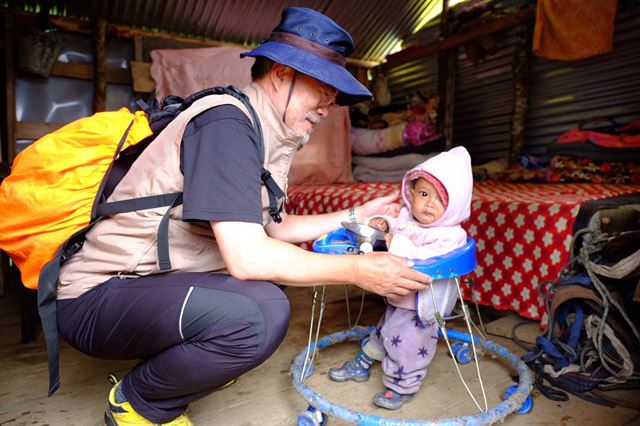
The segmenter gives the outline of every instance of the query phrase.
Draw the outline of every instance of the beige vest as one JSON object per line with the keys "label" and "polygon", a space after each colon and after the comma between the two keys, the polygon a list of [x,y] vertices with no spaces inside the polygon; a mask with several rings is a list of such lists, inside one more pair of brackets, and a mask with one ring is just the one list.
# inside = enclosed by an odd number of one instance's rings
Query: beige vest
{"label": "beige vest", "polygon": [[[99,222],[88,232],[83,248],[62,266],[58,288],[58,299],[74,298],[114,276],[135,277],[161,273],[158,264],[156,237],[159,224],[167,208],[157,208],[114,215]],[[189,121],[198,114],[212,107],[225,104],[235,105],[251,118],[250,114],[241,102],[228,95],[213,95],[200,99],[174,119],[143,152],[114,191],[108,201],[116,201],[167,193],[183,191],[183,176],[180,170],[180,146],[185,128]],[[225,271],[225,267],[209,223],[182,221],[182,205],[172,209],[169,222],[169,253],[173,271],[201,272],[206,271]],[[261,122],[265,148],[265,166],[283,191],[287,192],[287,178],[293,156],[302,138],[285,125],[270,100],[258,84],[252,83],[245,91]],[[271,221],[268,211],[269,202],[266,187],[262,184],[263,226]]]}

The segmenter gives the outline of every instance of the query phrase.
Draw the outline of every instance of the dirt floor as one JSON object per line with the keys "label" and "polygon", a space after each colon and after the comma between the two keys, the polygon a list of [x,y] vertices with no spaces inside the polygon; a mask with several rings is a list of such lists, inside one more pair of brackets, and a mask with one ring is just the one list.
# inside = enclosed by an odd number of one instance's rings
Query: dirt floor
{"label": "dirt floor", "polygon": [[[0,377],[0,425],[103,425],[103,415],[110,386],[106,377],[112,372],[122,377],[136,361],[106,361],[85,356],[62,342],[61,355],[61,389],[51,399],[46,396],[47,380],[46,353],[40,334],[35,343],[20,344],[20,305],[18,288],[9,288],[0,300],[0,355],[2,370]],[[238,382],[191,405],[188,413],[196,425],[296,425],[298,414],[306,411],[308,404],[295,389],[289,371],[291,361],[305,346],[308,340],[312,295],[312,289],[288,288],[287,292],[292,306],[292,317],[289,330],[284,342],[272,357],[258,368],[239,378]],[[331,346],[319,352],[314,362],[314,372],[304,383],[330,402],[350,410],[379,416],[404,419],[437,420],[477,414],[479,410],[465,389],[444,343],[440,343],[439,352],[429,369],[428,377],[415,399],[395,413],[374,406],[371,401],[374,394],[382,389],[380,365],[373,367],[371,380],[365,383],[334,383],[329,380],[326,373],[329,368],[353,355],[357,349],[357,342],[346,342]],[[534,391],[532,413],[522,415],[512,414],[504,419],[504,425],[640,425],[640,391],[607,392],[621,402],[615,409],[586,402],[572,395],[567,402],[552,402]],[[348,319],[344,286],[327,288],[325,313],[320,332],[321,336],[344,330],[354,323],[358,314],[362,293],[355,287],[348,287],[350,323]],[[514,370],[499,359],[487,354],[480,356],[480,369],[489,408],[500,403],[503,391],[513,382]],[[485,325],[491,339],[519,355],[525,352],[509,338],[514,325],[524,321],[520,316],[482,309]],[[367,294],[359,324],[373,325],[384,309],[384,301],[375,295]],[[483,406],[482,393],[473,362],[459,367],[471,391]],[[518,338],[531,342],[540,331],[537,322],[518,328]],[[342,425],[348,423],[336,418],[329,418],[329,425]],[[459,321],[451,321],[449,327],[460,328]]]}

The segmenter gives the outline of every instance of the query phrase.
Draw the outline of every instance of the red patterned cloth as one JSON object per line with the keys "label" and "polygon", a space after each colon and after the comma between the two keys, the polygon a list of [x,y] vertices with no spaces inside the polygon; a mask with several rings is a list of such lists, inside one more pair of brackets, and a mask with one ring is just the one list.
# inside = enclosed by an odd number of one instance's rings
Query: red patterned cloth
{"label": "red patterned cloth", "polygon": [[[462,289],[466,300],[474,299],[480,304],[503,310],[512,310],[525,317],[547,323],[543,297],[539,291],[540,281],[555,280],[569,259],[569,246],[573,232],[573,225],[580,206],[584,201],[603,198],[640,191],[640,185],[592,184],[582,183],[556,184],[513,183],[489,181],[475,182],[470,219],[462,225],[477,244],[477,267],[473,274],[473,292],[466,284]],[[399,188],[400,184],[384,183],[349,183],[322,185],[301,185],[290,188],[286,208],[291,214],[319,214],[344,209],[376,197],[388,194]],[[310,244],[304,244],[305,249],[310,249]]]}

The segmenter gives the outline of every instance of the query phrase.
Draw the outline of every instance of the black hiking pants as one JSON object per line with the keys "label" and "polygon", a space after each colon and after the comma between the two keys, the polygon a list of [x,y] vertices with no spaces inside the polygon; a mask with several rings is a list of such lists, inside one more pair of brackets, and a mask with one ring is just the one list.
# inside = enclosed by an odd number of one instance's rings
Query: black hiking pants
{"label": "black hiking pants", "polygon": [[184,412],[189,403],[205,396],[265,361],[276,349],[284,338],[288,325],[290,310],[289,303],[283,292],[274,284],[262,281],[241,281],[227,275],[210,273],[171,273],[132,279],[114,278],[94,288],[75,299],[57,301],[58,329],[70,345],[89,355],[109,359],[141,359],[140,363],[124,377],[122,385],[126,397],[136,411],[152,422],[163,423],[170,421]]}

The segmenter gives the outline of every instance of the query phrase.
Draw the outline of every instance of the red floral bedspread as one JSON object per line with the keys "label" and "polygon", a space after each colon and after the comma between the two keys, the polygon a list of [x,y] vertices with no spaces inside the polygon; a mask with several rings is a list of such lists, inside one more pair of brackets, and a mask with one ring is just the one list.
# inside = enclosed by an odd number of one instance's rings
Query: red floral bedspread
{"label": "red floral bedspread", "polygon": [[[465,298],[501,310],[512,310],[525,317],[547,323],[543,297],[539,291],[539,282],[546,280],[555,280],[569,258],[569,246],[572,236],[573,224],[582,202],[589,200],[636,192],[640,192],[640,185],[594,184],[578,183],[560,184],[511,183],[494,181],[475,182],[470,220],[463,224],[468,234],[476,240],[478,265],[472,276],[474,285],[473,292],[466,284],[463,289]],[[322,185],[301,185],[290,188],[286,208],[291,214],[315,214],[335,211],[359,204],[375,197],[388,194],[399,188],[399,184],[383,183],[349,183]],[[311,244],[304,244],[308,250]]]}

